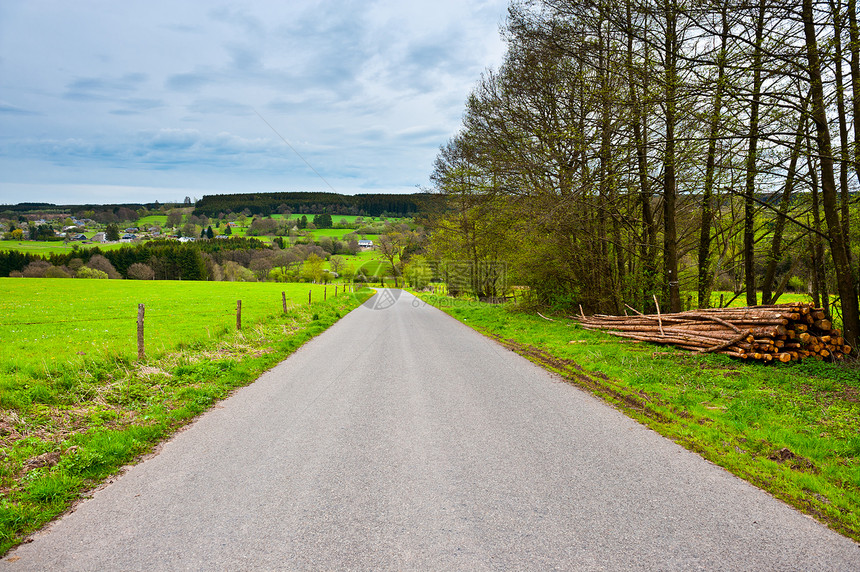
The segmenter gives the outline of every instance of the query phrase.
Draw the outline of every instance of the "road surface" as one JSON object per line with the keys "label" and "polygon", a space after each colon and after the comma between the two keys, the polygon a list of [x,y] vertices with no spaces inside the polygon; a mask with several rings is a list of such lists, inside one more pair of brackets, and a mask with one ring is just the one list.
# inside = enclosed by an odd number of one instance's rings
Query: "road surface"
{"label": "road surface", "polygon": [[860,570],[860,546],[651,431],[440,312],[404,293],[387,309],[359,308],[250,386],[243,388],[168,442],[157,455],[136,466],[0,562],[0,570],[513,570]]}

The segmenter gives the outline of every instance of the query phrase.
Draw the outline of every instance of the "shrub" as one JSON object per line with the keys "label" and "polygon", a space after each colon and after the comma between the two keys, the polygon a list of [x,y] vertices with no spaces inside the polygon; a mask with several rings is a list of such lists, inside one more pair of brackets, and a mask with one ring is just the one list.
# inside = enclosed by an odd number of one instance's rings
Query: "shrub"
{"label": "shrub", "polygon": [[108,274],[100,270],[94,269],[84,266],[77,271],[76,278],[103,279],[109,279]]}
{"label": "shrub", "polygon": [[106,274],[108,278],[115,279],[122,278],[109,260],[100,254],[97,254],[92,256],[86,266],[91,269],[100,271]]}
{"label": "shrub", "polygon": [[803,292],[807,291],[807,286],[803,279],[797,276],[792,276],[789,280],[787,285],[787,289],[794,292]]}
{"label": "shrub", "polygon": [[50,266],[45,272],[45,278],[71,278],[71,275],[62,268],[54,266]]}
{"label": "shrub", "polygon": [[36,277],[41,278],[45,277],[47,271],[52,265],[46,261],[38,260],[29,263],[22,273],[24,277]]}
{"label": "shrub", "polygon": [[153,280],[155,276],[154,270],[148,265],[141,263],[134,263],[128,268],[127,275],[128,279],[143,280]]}

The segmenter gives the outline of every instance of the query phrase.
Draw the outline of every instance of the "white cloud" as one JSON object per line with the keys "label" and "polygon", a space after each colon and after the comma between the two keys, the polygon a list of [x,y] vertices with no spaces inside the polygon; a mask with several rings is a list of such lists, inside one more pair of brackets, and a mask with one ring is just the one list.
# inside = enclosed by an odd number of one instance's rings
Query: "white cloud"
{"label": "white cloud", "polygon": [[[110,194],[131,193],[124,201],[136,201],[135,190],[170,189],[198,189],[197,196],[211,192],[328,189],[280,138],[279,133],[341,192],[411,192],[416,184],[426,184],[438,146],[457,130],[466,96],[485,67],[499,65],[504,50],[497,31],[505,15],[507,1],[469,2],[450,0],[352,2],[348,0],[249,1],[239,5],[202,2],[95,3],[84,0],[70,4],[51,2],[4,3],[0,8],[0,193],[0,201],[40,200],[39,185],[60,185],[80,203],[105,194],[85,190],[110,186]],[[14,197],[26,184],[29,193]]]}

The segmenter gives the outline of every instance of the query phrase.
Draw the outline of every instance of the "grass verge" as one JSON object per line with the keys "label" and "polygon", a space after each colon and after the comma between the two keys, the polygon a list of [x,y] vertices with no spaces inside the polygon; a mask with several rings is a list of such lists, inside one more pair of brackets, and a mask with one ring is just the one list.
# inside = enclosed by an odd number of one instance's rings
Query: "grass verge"
{"label": "grass verge", "polygon": [[566,318],[549,321],[518,309],[420,294],[422,299],[579,387],[616,406],[631,417],[856,541],[860,541],[860,368],[858,364],[834,365],[818,362],[764,365],[743,363],[721,355],[696,355],[661,346],[617,338],[601,332],[588,332]]}
{"label": "grass verge", "polygon": [[49,371],[12,391],[4,391],[0,419],[0,558],[26,536],[69,508],[78,498],[131,462],[152,450],[160,442],[235,389],[248,384],[341,318],[373,293],[369,289],[352,296],[341,296],[311,305],[293,306],[286,314],[273,315],[240,331],[226,332],[215,338],[200,339],[144,363],[118,358],[110,362],[90,362],[83,367]]}

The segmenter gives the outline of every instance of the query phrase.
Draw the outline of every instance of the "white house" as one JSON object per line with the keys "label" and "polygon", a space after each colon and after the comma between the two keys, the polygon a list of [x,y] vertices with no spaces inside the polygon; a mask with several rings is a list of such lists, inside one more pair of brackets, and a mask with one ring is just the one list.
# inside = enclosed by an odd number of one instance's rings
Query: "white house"
{"label": "white house", "polygon": [[363,239],[358,241],[359,248],[372,249],[374,245],[372,240]]}

